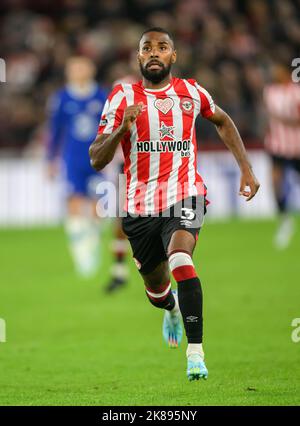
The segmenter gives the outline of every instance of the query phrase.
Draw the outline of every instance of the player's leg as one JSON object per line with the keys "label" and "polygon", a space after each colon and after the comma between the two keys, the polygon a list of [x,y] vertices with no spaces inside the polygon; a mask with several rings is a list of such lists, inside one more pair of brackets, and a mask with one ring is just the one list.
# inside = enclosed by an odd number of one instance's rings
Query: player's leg
{"label": "player's leg", "polygon": [[188,365],[188,369],[187,373],[190,380],[197,379],[201,377],[207,378],[208,373],[204,361],[204,354],[202,345],[203,327],[203,317],[202,313],[203,297],[201,283],[197,274],[193,261],[192,256],[198,237],[199,232],[203,224],[206,207],[206,202],[204,196],[188,197],[171,208],[168,217],[166,217],[163,229],[162,236],[166,253],[168,257],[169,267],[173,276],[177,283],[179,304],[183,320],[188,343],[187,351]]}
{"label": "player's leg", "polygon": [[131,217],[130,215],[122,219],[122,227],[124,234],[128,237],[132,250],[134,261],[143,279],[147,296],[150,302],[156,307],[166,309],[172,309],[175,304],[174,296],[171,291],[170,277],[167,258],[160,235],[161,222],[161,218],[157,217]]}
{"label": "player's leg", "polygon": [[294,161],[293,159],[292,166],[297,173],[298,175],[298,179],[300,179],[300,159],[295,159]]}
{"label": "player's leg", "polygon": [[188,361],[188,369],[187,373],[190,380],[201,378],[207,378],[208,373],[204,361],[204,354],[202,345],[203,331],[203,317],[202,313],[203,303],[203,296],[201,284],[193,263],[192,256],[196,241],[194,236],[190,233],[184,230],[176,230],[172,236],[168,248],[169,263],[170,269],[177,283],[178,289],[178,293],[179,305],[183,320],[188,343],[186,354]]}
{"label": "player's leg", "polygon": [[114,260],[111,270],[111,277],[109,282],[105,289],[105,291],[109,293],[114,291],[122,287],[127,283],[128,277],[128,267],[126,262],[126,258],[128,247],[127,238],[122,229],[121,220],[120,218],[116,218],[114,222],[114,239],[112,242],[111,248]]}
{"label": "player's leg", "polygon": [[280,222],[275,235],[274,242],[277,248],[282,249],[286,248],[289,244],[291,239],[294,232],[294,222],[289,213],[287,203],[288,190],[285,184],[285,180],[286,166],[287,162],[284,158],[273,156],[272,159],[272,179],[273,189],[279,215]]}
{"label": "player's leg", "polygon": [[171,290],[170,274],[168,260],[164,260],[156,266],[152,271],[146,274],[141,273],[143,278],[147,297],[151,304],[156,307],[165,310],[165,314],[163,326],[163,335],[170,348],[177,348],[182,339],[183,331],[181,323],[181,316],[178,301],[177,292]]}
{"label": "player's leg", "polygon": [[170,278],[167,259],[157,265],[151,272],[147,273],[141,273],[144,282],[146,294],[151,304],[156,307],[170,310],[174,308],[175,302],[174,297],[171,291],[171,287]]}
{"label": "player's leg", "polygon": [[99,219],[95,217],[93,213],[94,209],[94,202],[89,199],[89,198],[77,193],[69,196],[67,203],[67,214],[65,222],[65,227],[68,238],[70,250],[77,272],[84,277],[92,276],[96,271],[99,265],[99,260],[100,256],[99,251]]}
{"label": "player's leg", "polygon": [[278,212],[281,214],[286,213],[287,207],[287,199],[284,186],[285,166],[285,161],[283,158],[272,156],[272,179],[273,189],[277,206]]}
{"label": "player's leg", "polygon": [[77,272],[84,277],[89,277],[96,273],[99,265],[100,255],[99,248],[99,219],[96,214],[96,199],[91,196],[96,193],[93,185],[91,185],[93,179],[98,177],[93,169],[85,171],[79,170],[73,165],[66,166],[66,174],[68,189],[67,212],[65,227],[68,238],[70,250]]}
{"label": "player's leg", "polygon": [[160,234],[162,222],[162,218],[156,217],[140,217],[134,218],[129,216],[123,218],[122,223],[123,229],[129,240],[133,253],[133,257],[136,265],[144,281],[146,295],[151,304],[156,307],[170,312],[170,321],[169,328],[165,330],[165,338],[171,347],[176,347],[180,343],[182,336],[182,328],[179,317],[180,313],[176,296],[172,292],[167,258]]}

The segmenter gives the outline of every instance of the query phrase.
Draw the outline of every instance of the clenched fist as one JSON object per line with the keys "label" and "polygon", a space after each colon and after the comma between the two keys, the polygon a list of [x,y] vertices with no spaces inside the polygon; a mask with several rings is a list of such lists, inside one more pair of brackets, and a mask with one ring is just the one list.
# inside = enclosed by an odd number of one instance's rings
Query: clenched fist
{"label": "clenched fist", "polygon": [[[247,169],[242,171],[240,187],[239,195],[244,195],[242,196],[247,197],[245,201],[250,201],[255,195],[259,189],[260,185],[258,181],[250,168]],[[247,190],[246,186],[250,188],[250,190]]]}
{"label": "clenched fist", "polygon": [[121,126],[122,131],[125,132],[129,131],[139,115],[141,114],[143,107],[143,103],[140,102],[140,103],[132,105],[126,108],[124,112],[123,120]]}

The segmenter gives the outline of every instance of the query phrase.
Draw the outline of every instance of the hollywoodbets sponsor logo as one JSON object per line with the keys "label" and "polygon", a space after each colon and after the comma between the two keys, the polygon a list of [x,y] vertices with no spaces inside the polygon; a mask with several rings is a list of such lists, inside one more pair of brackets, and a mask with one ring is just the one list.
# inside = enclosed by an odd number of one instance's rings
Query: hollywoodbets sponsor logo
{"label": "hollywoodbets sponsor logo", "polygon": [[[176,152],[180,151],[183,153],[189,154],[190,152],[191,140],[190,139],[186,140],[180,140],[162,141],[158,140],[152,141],[144,141],[136,142],[133,148],[134,152],[139,152],[137,153],[146,152]],[[182,155],[184,156],[188,156],[190,155]]]}

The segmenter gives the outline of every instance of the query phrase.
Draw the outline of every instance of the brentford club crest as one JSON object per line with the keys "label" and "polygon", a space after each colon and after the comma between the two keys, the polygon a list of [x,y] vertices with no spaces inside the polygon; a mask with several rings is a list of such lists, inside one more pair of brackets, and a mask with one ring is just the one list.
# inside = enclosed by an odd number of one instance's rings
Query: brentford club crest
{"label": "brentford club crest", "polygon": [[180,100],[180,107],[183,112],[190,114],[192,114],[194,110],[194,103],[192,99],[190,98],[185,97]]}

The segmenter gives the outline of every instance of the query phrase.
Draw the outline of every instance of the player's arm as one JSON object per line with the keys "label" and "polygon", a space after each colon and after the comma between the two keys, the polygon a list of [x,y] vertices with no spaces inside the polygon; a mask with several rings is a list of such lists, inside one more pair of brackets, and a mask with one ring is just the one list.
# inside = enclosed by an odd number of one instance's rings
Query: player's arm
{"label": "player's arm", "polygon": [[[239,133],[231,118],[220,108],[216,104],[214,114],[210,115],[207,119],[214,123],[219,135],[226,146],[233,154],[236,159],[241,171],[240,195],[247,197],[246,201],[251,200],[255,195],[259,189],[260,185],[254,174],[243,143]],[[251,191],[245,190],[248,185]]]}
{"label": "player's arm", "polygon": [[117,148],[119,144],[124,137],[126,133],[130,130],[133,124],[142,110],[142,105],[138,104],[136,105],[132,105],[126,108],[124,112],[122,123],[110,134],[100,134],[91,145],[89,149],[89,154],[91,159],[91,163],[92,167],[98,171],[104,168],[107,164],[111,162],[115,154]]}

